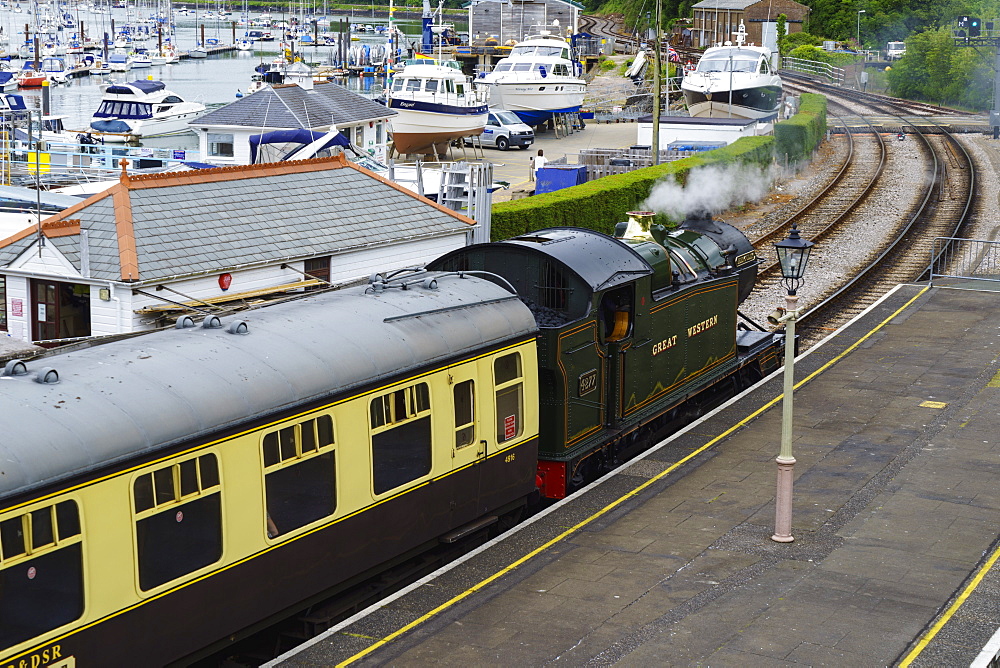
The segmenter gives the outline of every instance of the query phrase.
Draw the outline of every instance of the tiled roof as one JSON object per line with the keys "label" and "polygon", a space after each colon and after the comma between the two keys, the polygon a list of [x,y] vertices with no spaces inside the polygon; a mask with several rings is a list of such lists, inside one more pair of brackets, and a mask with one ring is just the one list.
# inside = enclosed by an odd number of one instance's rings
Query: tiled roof
{"label": "tiled roof", "polygon": [[[197,273],[224,271],[251,264],[264,264],[333,254],[374,245],[387,245],[411,238],[465,232],[474,221],[423,198],[340,157],[139,176],[123,175],[120,183],[42,222],[48,241],[79,269],[81,240],[76,225],[88,231],[90,277],[99,280],[154,282]],[[8,265],[33,243],[36,231],[32,228],[0,242],[0,267]]]}
{"label": "tiled roof", "polygon": [[703,0],[693,5],[691,9],[743,10],[759,1],[760,0]]}
{"label": "tiled roof", "polygon": [[316,83],[310,91],[295,84],[279,85],[261,90],[213,111],[189,123],[195,127],[218,126],[234,126],[280,128],[302,128],[311,129],[333,125],[354,124],[393,116],[397,113],[378,103],[352,92],[340,85],[331,83]]}

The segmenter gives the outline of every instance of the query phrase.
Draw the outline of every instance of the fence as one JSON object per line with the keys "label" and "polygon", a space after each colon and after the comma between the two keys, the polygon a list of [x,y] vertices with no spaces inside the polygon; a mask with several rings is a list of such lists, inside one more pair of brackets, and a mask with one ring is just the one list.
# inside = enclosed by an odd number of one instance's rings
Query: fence
{"label": "fence", "polygon": [[782,62],[782,69],[790,70],[820,76],[837,85],[843,85],[845,80],[845,70],[820,61],[813,61],[785,56]]}
{"label": "fence", "polygon": [[1000,289],[1000,285],[990,286],[991,283],[1000,284],[1000,242],[993,241],[946,237],[938,237],[933,244],[929,268],[930,284],[954,283],[954,281],[980,281],[984,283],[982,287],[990,289]]}

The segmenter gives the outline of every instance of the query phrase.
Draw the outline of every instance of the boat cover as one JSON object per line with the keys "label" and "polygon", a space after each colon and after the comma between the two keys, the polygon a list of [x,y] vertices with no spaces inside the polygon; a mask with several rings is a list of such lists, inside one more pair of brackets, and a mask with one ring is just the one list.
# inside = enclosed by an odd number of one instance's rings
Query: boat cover
{"label": "boat cover", "polygon": [[163,90],[165,89],[165,84],[161,81],[144,81],[138,80],[125,85],[112,85],[107,88],[106,94],[130,95],[135,93],[128,87],[130,86],[139,90],[144,93],[148,94]]}
{"label": "boat cover", "polygon": [[328,133],[303,129],[294,129],[290,130],[279,130],[257,135],[251,135],[250,140],[250,150],[251,164],[257,164],[258,153],[263,146],[275,146],[281,150],[280,156],[273,160],[263,160],[267,162],[285,160],[301,148],[329,135],[328,140],[321,145],[314,147],[316,152],[334,146],[349,147],[349,141],[340,133],[332,132]]}

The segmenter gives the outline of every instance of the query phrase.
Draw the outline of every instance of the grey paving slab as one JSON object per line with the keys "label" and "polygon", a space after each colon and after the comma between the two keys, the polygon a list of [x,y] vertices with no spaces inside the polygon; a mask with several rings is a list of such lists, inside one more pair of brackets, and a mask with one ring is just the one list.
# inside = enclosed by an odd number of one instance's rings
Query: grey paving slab
{"label": "grey paving slab", "polygon": [[[441,592],[457,591],[494,566],[508,564],[579,521],[585,525],[539,556],[364,658],[359,665],[432,665],[809,666],[891,666],[907,656],[1000,544],[996,519],[1000,492],[995,480],[1000,466],[1000,389],[987,386],[999,368],[993,351],[1000,295],[930,290],[887,326],[797,392],[794,544],[771,542],[780,404],[595,521],[587,521],[596,509],[661,474],[673,462],[700,447],[780,393],[780,378],[753,391],[712,419],[681,435],[613,481],[597,487],[476,559],[442,576]],[[913,660],[913,666],[967,665],[1000,623],[1000,574],[993,568]],[[908,285],[830,342],[798,362],[797,375],[817,370],[918,293],[921,288]],[[394,631],[418,611],[401,603],[394,611],[382,611],[342,631],[369,638]],[[315,656],[342,660],[358,650],[357,636],[334,635],[287,665],[315,665]],[[927,398],[948,403],[934,410],[918,405]]]}

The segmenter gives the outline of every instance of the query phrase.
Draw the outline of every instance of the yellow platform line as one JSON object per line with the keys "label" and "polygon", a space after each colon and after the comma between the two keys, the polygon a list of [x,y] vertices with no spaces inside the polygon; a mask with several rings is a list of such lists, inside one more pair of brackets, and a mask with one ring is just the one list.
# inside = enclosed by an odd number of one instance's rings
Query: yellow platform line
{"label": "yellow platform line", "polygon": [[[472,595],[578,531],[638,494],[747,424],[779,402],[783,395],[778,395],[740,421],[658,474],[591,515],[505,567],[366,648],[338,664],[338,668],[350,665]],[[920,292],[850,346],[816,370],[795,384],[794,390],[806,384],[841,360],[885,326],[926,292],[930,286],[925,286]]]}

